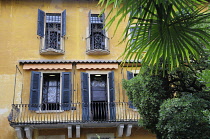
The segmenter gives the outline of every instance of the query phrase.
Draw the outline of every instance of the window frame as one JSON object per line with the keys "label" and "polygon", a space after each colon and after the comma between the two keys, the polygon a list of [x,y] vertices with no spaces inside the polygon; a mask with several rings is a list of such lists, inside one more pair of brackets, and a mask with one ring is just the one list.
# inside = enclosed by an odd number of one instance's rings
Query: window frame
{"label": "window frame", "polygon": [[[37,35],[41,36],[40,37],[40,54],[45,55],[45,54],[48,55],[48,54],[51,55],[55,55],[64,54],[65,52],[65,44],[64,42],[66,33],[66,10],[62,11],[64,12],[58,13],[53,13],[49,12],[45,13],[45,12],[39,9],[38,10],[38,22]],[[60,25],[61,26],[60,33],[61,31],[60,40],[60,49],[48,48],[46,48],[46,36],[47,38],[46,33],[46,23],[47,25],[46,18],[47,14],[60,14],[60,20],[61,18]],[[40,27],[40,20],[44,20],[42,21],[41,21],[43,25],[43,26]],[[44,13],[43,17],[41,17],[40,13],[41,11],[43,15]],[[41,18],[45,18],[43,19],[39,19]],[[65,19],[63,19],[64,17]]]}
{"label": "window frame", "polygon": [[[67,72],[63,70],[58,70],[46,71],[41,70],[37,71],[31,71],[31,75],[30,90],[29,109],[38,113],[56,112],[60,112],[72,110],[71,104],[72,102],[72,95],[73,91],[72,88],[73,84],[72,79],[72,74],[71,72]],[[60,79],[59,77],[60,82],[60,86],[59,91],[60,95],[59,102],[59,109],[53,110],[46,110],[48,109],[43,110],[41,106],[42,106],[43,103],[42,102],[43,96],[42,98],[43,92],[43,84],[44,74],[60,74]]]}
{"label": "window frame", "polygon": [[[134,32],[136,27],[138,26],[134,25],[131,25],[129,29],[129,33],[128,31],[129,35],[129,39],[131,39],[131,36],[135,36],[131,33]],[[131,44],[134,43],[135,43],[136,39],[132,39],[130,42],[130,46],[129,49],[132,49]],[[133,49],[132,52],[135,52],[136,49]],[[134,27],[135,27],[135,28],[134,29]]]}
{"label": "window frame", "polygon": [[[116,118],[116,107],[114,101],[115,103],[115,84],[114,79],[115,81],[114,75],[114,71],[95,71],[89,70],[91,71],[81,72],[81,86],[82,92],[81,90],[82,96],[82,102],[86,103],[87,100],[89,105],[85,105],[85,109],[84,112],[86,112],[86,113],[83,120],[90,120],[91,114],[90,116],[91,110],[91,105],[90,107],[91,97],[91,81],[90,77],[91,75],[102,74],[107,76],[107,103],[109,103],[110,104],[108,108],[108,119],[111,120],[115,120]],[[87,77],[86,84],[88,87],[86,88],[85,86],[85,90],[84,88],[83,82],[85,82],[83,75],[85,73]],[[84,97],[83,95],[85,95],[82,93],[89,94]],[[84,92],[83,92],[83,88],[84,90],[86,91]],[[113,81],[110,81],[111,80]]]}
{"label": "window frame", "polygon": [[[59,91],[60,95],[58,96],[60,96],[59,100],[60,105],[62,103],[61,100],[62,102],[62,90],[61,92],[62,86],[62,72],[60,71],[39,71],[41,72],[40,85],[40,92],[39,105],[40,105],[44,104],[42,103],[43,95],[43,86],[44,74],[60,74],[60,86]],[[62,110],[61,105],[60,106],[59,104],[59,109],[57,110],[42,110],[42,109],[40,106],[38,112],[58,112],[58,111],[62,112],[65,110]]]}
{"label": "window frame", "polygon": [[[127,71],[127,79],[129,80],[133,78],[139,74],[140,70],[130,70],[132,71]],[[128,99],[129,107],[130,108],[134,111],[138,111],[138,110],[134,105],[133,107],[133,102],[129,100]],[[132,78],[129,79],[128,74],[131,74],[132,72]]]}
{"label": "window frame", "polygon": [[[108,33],[106,29],[104,28],[105,26],[105,15],[103,12],[102,14],[98,13],[91,13],[91,11],[89,11],[88,16],[89,23],[87,24],[89,24],[86,31],[86,54],[89,55],[106,55],[110,54],[109,47],[109,42]],[[90,15],[101,15],[103,20],[104,21],[100,24],[103,24],[103,29],[100,31],[102,31],[104,36],[103,35],[104,39],[104,49],[91,49],[91,31],[92,33],[91,24],[92,24],[91,22],[91,18],[92,16]],[[97,24],[96,22],[95,24]]]}

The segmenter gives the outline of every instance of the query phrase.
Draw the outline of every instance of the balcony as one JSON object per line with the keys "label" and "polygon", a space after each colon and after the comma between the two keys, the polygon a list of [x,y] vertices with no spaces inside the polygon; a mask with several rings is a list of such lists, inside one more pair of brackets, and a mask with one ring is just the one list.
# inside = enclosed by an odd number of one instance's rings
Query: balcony
{"label": "balcony", "polygon": [[[69,125],[73,125],[78,124],[84,127],[114,127],[120,124],[128,124],[137,125],[137,122],[140,117],[139,113],[133,109],[129,108],[129,102],[116,102],[112,103],[102,102],[95,102],[87,104],[83,103],[60,104],[42,104],[38,105],[24,104],[12,104],[12,109],[8,118],[10,125],[14,127],[19,126],[17,127],[24,126],[29,126],[35,128],[46,128],[50,127],[55,128],[53,127],[60,128],[65,127]],[[69,110],[62,110],[62,105],[68,105],[70,106]],[[40,109],[36,111],[29,110],[32,106]]]}

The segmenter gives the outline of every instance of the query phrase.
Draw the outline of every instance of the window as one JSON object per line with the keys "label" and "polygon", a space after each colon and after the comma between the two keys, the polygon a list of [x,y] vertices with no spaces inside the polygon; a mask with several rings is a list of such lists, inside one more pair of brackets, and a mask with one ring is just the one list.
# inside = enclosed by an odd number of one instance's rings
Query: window
{"label": "window", "polygon": [[71,96],[72,91],[71,84],[71,73],[69,72],[55,73],[44,73],[33,71],[32,71],[31,75],[31,79],[30,98],[30,102],[29,109],[32,110],[36,111],[57,110],[70,110]]}
{"label": "window", "polygon": [[[139,71],[140,70],[134,70],[133,72],[127,71],[127,79],[129,80],[138,75]],[[132,101],[129,101],[128,104],[129,104],[129,108],[131,108],[135,110],[138,109],[134,106],[133,105]]]}
{"label": "window", "polygon": [[107,120],[111,121],[116,119],[116,115],[115,102],[114,104],[115,99],[115,95],[114,78],[114,73],[112,70],[111,72],[107,72],[107,74],[97,74],[91,73],[93,74],[82,72],[81,75],[82,103],[83,101],[82,110],[83,108],[82,115],[82,119],[85,121],[90,121],[88,120],[95,121],[107,121]]}
{"label": "window", "polygon": [[49,73],[44,73],[43,76],[43,84],[41,92],[42,90],[42,102],[41,100],[42,104],[42,110],[59,110],[60,108],[60,78],[60,74],[58,73],[51,74]]}
{"label": "window", "polygon": [[114,139],[115,137],[114,138],[114,133],[92,133],[94,134],[89,134],[87,135],[87,139]]}
{"label": "window", "polygon": [[46,13],[43,11],[39,9],[38,10],[38,23],[37,36],[38,34],[41,38],[40,54],[63,54],[64,52],[64,37],[66,34],[66,10],[65,10],[61,13]]}
{"label": "window", "polygon": [[99,55],[108,54],[110,53],[108,49],[108,38],[106,32],[104,28],[104,22],[105,18],[103,13],[102,15],[96,14],[91,14],[91,12],[89,12],[89,33],[87,39],[87,49],[86,53],[91,55]]}
{"label": "window", "polygon": [[131,48],[133,52],[138,48],[133,48],[131,47],[135,47],[134,46],[136,43],[136,37],[138,34],[138,30],[137,32],[138,28],[139,27],[133,26],[131,26],[130,31],[130,38],[133,37],[133,38],[130,42],[130,50]]}

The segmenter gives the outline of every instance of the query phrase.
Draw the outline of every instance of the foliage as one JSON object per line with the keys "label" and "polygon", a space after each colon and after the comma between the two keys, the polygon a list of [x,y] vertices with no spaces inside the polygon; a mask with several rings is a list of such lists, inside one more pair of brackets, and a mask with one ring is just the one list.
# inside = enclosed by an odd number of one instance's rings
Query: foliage
{"label": "foliage", "polygon": [[[142,58],[142,65],[144,66],[148,65],[153,68],[157,71],[160,64],[163,69],[171,71],[175,68],[185,65],[185,64],[190,65],[190,58],[198,60],[200,59],[200,53],[204,52],[204,46],[209,48],[209,42],[210,36],[208,32],[209,28],[202,24],[209,24],[209,14],[204,9],[204,5],[200,4],[206,2],[203,0],[199,1],[195,0],[100,0],[99,4],[104,7],[104,11],[107,7],[111,7],[111,11],[106,18],[111,20],[107,23],[107,28],[116,23],[116,30],[121,22],[128,18],[128,24],[124,31],[122,42],[128,40],[125,50],[122,56],[125,60],[133,60],[137,61]],[[130,33],[129,33],[130,28],[134,30]],[[143,55],[142,54],[145,50],[147,53]],[[117,14],[110,14],[114,11]]]}
{"label": "foliage", "polygon": [[163,139],[199,139],[197,138],[208,139],[210,136],[210,125],[208,117],[202,112],[205,111],[209,111],[206,109],[208,109],[210,105],[207,104],[210,102],[192,95],[186,95],[179,98],[177,98],[169,99],[162,104],[160,108],[159,114],[159,121],[157,125],[157,129],[161,132],[162,136]]}
{"label": "foliage", "polygon": [[[210,104],[205,103],[210,101],[210,92],[204,91],[205,85],[199,81],[194,70],[188,68],[185,70],[178,68],[169,74],[168,71],[165,76],[160,76],[156,74],[151,75],[150,72],[151,69],[148,67],[143,67],[141,73],[135,77],[129,80],[123,80],[123,86],[126,90],[129,98],[133,103],[135,107],[137,107],[142,118],[139,123],[142,126],[156,134],[158,138],[163,138],[167,134],[160,129],[161,124],[161,120],[162,115],[159,114],[164,112],[163,111],[171,108],[167,105],[162,106],[165,100],[172,101],[174,98],[174,101],[185,96],[189,94],[194,95],[192,96],[196,98],[200,98],[196,101],[200,101],[200,105],[204,105],[210,108]],[[171,122],[167,120],[165,126],[163,123],[164,129],[173,130],[169,128],[176,128],[174,127],[167,127],[167,122]],[[173,123],[179,122],[183,118],[182,116],[176,119],[177,121],[173,121]],[[190,106],[188,111],[194,111],[194,104],[192,108]],[[209,114],[208,111],[210,109],[202,109],[202,111],[207,110],[205,113]],[[197,111],[198,116],[202,115],[201,111]],[[195,99],[190,100],[189,98],[189,102],[185,102],[188,104]],[[162,73],[161,68],[159,68],[159,73]],[[160,113],[159,112],[160,109],[162,109]],[[189,117],[190,115],[192,113],[189,113]],[[156,126],[159,125],[159,128]],[[164,136],[161,135],[164,134]],[[178,125],[173,125],[176,126]]]}
{"label": "foliage", "polygon": [[135,107],[137,107],[142,118],[140,124],[140,125],[145,127],[147,129],[151,130],[151,131],[156,133],[157,132],[155,126],[153,125],[156,125],[158,121],[158,112],[161,104],[163,103],[164,99],[168,98],[166,93],[161,86],[162,84],[161,78],[158,76],[148,76],[148,74],[146,73],[142,75],[139,75],[136,77],[128,81],[124,80],[123,82],[123,86],[127,91],[127,93],[130,101],[131,99]]}
{"label": "foliage", "polygon": [[[199,63],[202,63],[202,68],[200,71],[200,73],[198,75],[200,81],[204,82],[205,85],[206,83],[206,90],[209,91],[210,91],[210,77],[209,79],[210,75],[210,50],[207,49],[204,54],[203,56],[202,54],[202,61]],[[200,65],[201,65],[201,64],[197,64]]]}

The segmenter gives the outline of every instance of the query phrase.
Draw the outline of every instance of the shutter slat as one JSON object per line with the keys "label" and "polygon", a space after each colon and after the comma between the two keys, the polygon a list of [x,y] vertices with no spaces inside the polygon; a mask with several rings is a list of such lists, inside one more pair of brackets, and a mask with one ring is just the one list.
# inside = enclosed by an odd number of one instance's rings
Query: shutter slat
{"label": "shutter slat", "polygon": [[62,37],[66,35],[66,11],[65,9],[62,13],[62,31],[61,35]]}
{"label": "shutter slat", "polygon": [[81,72],[81,87],[82,91],[81,89],[82,93],[82,117],[83,121],[88,121],[89,119],[89,84],[88,73]]}
{"label": "shutter slat", "polygon": [[115,93],[114,78],[114,72],[112,71],[108,73],[109,82],[109,86],[110,100],[110,120],[115,120],[116,119],[116,115],[115,102],[114,103],[115,99]]}
{"label": "shutter slat", "polygon": [[39,9],[38,10],[38,17],[37,30],[37,35],[42,36],[40,37],[44,37],[44,26],[45,12]]}
{"label": "shutter slat", "polygon": [[72,87],[71,78],[71,72],[63,72],[62,75],[62,110],[70,110],[71,104]]}
{"label": "shutter slat", "polygon": [[35,111],[39,110],[39,106],[40,92],[40,87],[41,73],[39,72],[32,71],[31,76],[31,80],[30,95],[30,99],[29,110],[31,110]]}

